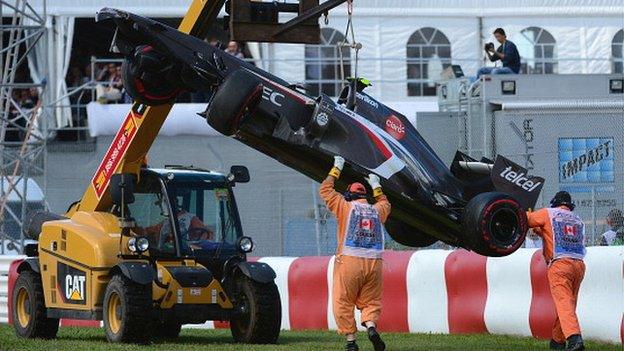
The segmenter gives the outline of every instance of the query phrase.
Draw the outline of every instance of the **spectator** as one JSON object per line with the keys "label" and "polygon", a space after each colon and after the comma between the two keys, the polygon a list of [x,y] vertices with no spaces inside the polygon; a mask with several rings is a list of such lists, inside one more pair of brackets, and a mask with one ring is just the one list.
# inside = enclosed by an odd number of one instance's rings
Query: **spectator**
{"label": "spectator", "polygon": [[494,51],[494,45],[491,43],[486,44],[485,49],[487,55],[491,62],[501,61],[503,67],[483,67],[478,70],[476,80],[478,80],[481,75],[492,74],[518,74],[520,71],[520,56],[515,44],[507,39],[505,31],[501,28],[497,28],[493,33],[496,39],[501,45]]}
{"label": "spectator", "polygon": [[241,49],[239,43],[235,41],[230,41],[225,51],[226,52],[240,59],[244,59],[244,54],[243,54]]}
{"label": "spectator", "polygon": [[624,245],[624,218],[622,212],[618,209],[612,209],[608,214],[606,218],[607,224],[611,229],[602,234],[600,242],[600,246],[620,246]]}
{"label": "spectator", "polygon": [[[98,78],[98,83],[96,86],[96,91],[97,101],[100,103],[119,102],[122,98],[122,94],[123,84],[121,76],[121,67],[111,63],[108,65],[106,70],[101,72]],[[107,79],[106,83],[103,83],[99,78],[106,77]]]}

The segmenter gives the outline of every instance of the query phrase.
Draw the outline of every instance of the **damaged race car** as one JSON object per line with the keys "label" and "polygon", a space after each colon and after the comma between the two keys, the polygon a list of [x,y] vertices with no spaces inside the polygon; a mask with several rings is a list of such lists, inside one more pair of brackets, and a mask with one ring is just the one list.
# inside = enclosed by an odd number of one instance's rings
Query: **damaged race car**
{"label": "damaged race car", "polygon": [[124,86],[135,100],[146,105],[172,104],[180,91],[203,91],[213,94],[206,111],[201,114],[214,129],[241,142],[318,181],[323,180],[336,155],[342,155],[348,162],[337,186],[345,188],[348,183],[361,180],[371,172],[379,175],[385,193],[392,204],[392,213],[386,225],[387,232],[396,242],[413,247],[428,246],[440,240],[453,246],[462,247],[487,256],[504,256],[513,253],[523,242],[528,228],[525,210],[534,207],[544,182],[543,178],[529,175],[526,169],[499,155],[494,161],[485,159],[477,161],[458,151],[450,168],[446,166],[406,117],[365,93],[363,80],[353,79],[346,85],[337,101],[326,95],[312,96],[305,90],[243,61],[197,38],[150,19],[113,9],[102,9],[97,16],[98,21],[112,19],[117,27],[112,48],[126,57],[123,67]]}

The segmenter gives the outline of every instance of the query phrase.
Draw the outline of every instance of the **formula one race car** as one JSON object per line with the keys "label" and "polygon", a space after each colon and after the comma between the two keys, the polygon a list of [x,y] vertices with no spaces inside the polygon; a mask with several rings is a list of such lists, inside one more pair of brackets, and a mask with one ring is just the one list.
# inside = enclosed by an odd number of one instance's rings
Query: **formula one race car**
{"label": "formula one race car", "polygon": [[214,129],[243,143],[318,181],[322,180],[331,166],[334,155],[342,155],[347,161],[347,166],[337,186],[344,188],[348,182],[360,181],[371,172],[379,175],[393,208],[385,229],[399,243],[413,247],[427,246],[441,240],[451,245],[466,248],[486,256],[502,256],[510,254],[520,247],[528,229],[525,209],[533,208],[544,183],[543,178],[528,175],[527,170],[500,155],[493,161],[485,159],[478,161],[458,152],[449,170],[405,117],[363,92],[364,83],[356,79],[350,81],[337,101],[325,95],[311,97],[306,91],[245,62],[197,38],[150,19],[113,9],[103,9],[98,14],[98,20],[113,19],[117,27],[112,49],[126,56],[123,70],[124,86],[136,101],[149,105],[169,104],[174,102],[179,91],[208,91],[212,96],[207,110],[202,114]]}

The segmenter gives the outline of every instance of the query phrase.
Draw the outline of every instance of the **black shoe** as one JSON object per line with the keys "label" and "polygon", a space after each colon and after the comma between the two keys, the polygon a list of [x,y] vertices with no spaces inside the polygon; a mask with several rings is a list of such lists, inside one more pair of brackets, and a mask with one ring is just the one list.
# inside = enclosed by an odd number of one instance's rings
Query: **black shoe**
{"label": "black shoe", "polygon": [[568,341],[566,351],[581,351],[585,350],[584,344],[581,335],[577,334],[569,337],[567,340]]}
{"label": "black shoe", "polygon": [[565,350],[566,348],[566,344],[565,342],[561,343],[551,339],[550,342],[550,350]]}
{"label": "black shoe", "polygon": [[356,342],[357,341],[348,341],[345,348],[346,351],[359,351],[359,348]]}
{"label": "black shoe", "polygon": [[375,351],[385,351],[386,347],[385,343],[383,341],[380,336],[375,327],[371,327],[369,328],[368,329],[368,337],[372,344],[373,344],[374,348]]}

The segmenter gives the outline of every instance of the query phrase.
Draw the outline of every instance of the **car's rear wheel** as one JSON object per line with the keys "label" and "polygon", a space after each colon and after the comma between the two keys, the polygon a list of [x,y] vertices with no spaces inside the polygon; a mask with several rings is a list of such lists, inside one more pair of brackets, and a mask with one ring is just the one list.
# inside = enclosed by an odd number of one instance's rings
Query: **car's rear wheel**
{"label": "car's rear wheel", "polygon": [[29,338],[41,338],[48,339],[55,338],[57,334],[59,325],[59,319],[47,317],[47,311],[45,304],[41,279],[40,275],[32,271],[27,270],[20,273],[13,290],[12,308],[14,328],[18,336]]}
{"label": "car's rear wheel", "polygon": [[496,257],[509,255],[518,249],[524,241],[528,227],[526,212],[517,201],[507,194],[496,192],[487,192],[478,195],[471,199],[464,210],[462,227],[468,242],[472,250],[482,255]]}
{"label": "car's rear wheel", "polygon": [[277,287],[274,282],[266,283],[259,283],[241,275],[236,282],[236,287],[235,300],[237,313],[230,322],[230,327],[234,340],[240,343],[263,344],[272,344],[277,342],[281,327],[281,303],[279,293]]}
{"label": "car's rear wheel", "polygon": [[168,79],[172,73],[173,65],[167,60],[165,56],[158,53],[150,46],[143,45],[136,48],[134,54],[123,62],[122,67],[122,76],[124,87],[129,95],[137,102],[148,105],[157,105],[170,104],[174,102],[181,90],[179,87],[171,83],[171,79]]}
{"label": "car's rear wheel", "polygon": [[251,113],[260,101],[263,90],[263,86],[259,78],[253,74],[240,68],[230,75],[219,88],[215,94],[205,114],[207,119],[208,124],[220,133],[227,136],[233,135],[238,130],[245,115]]}

